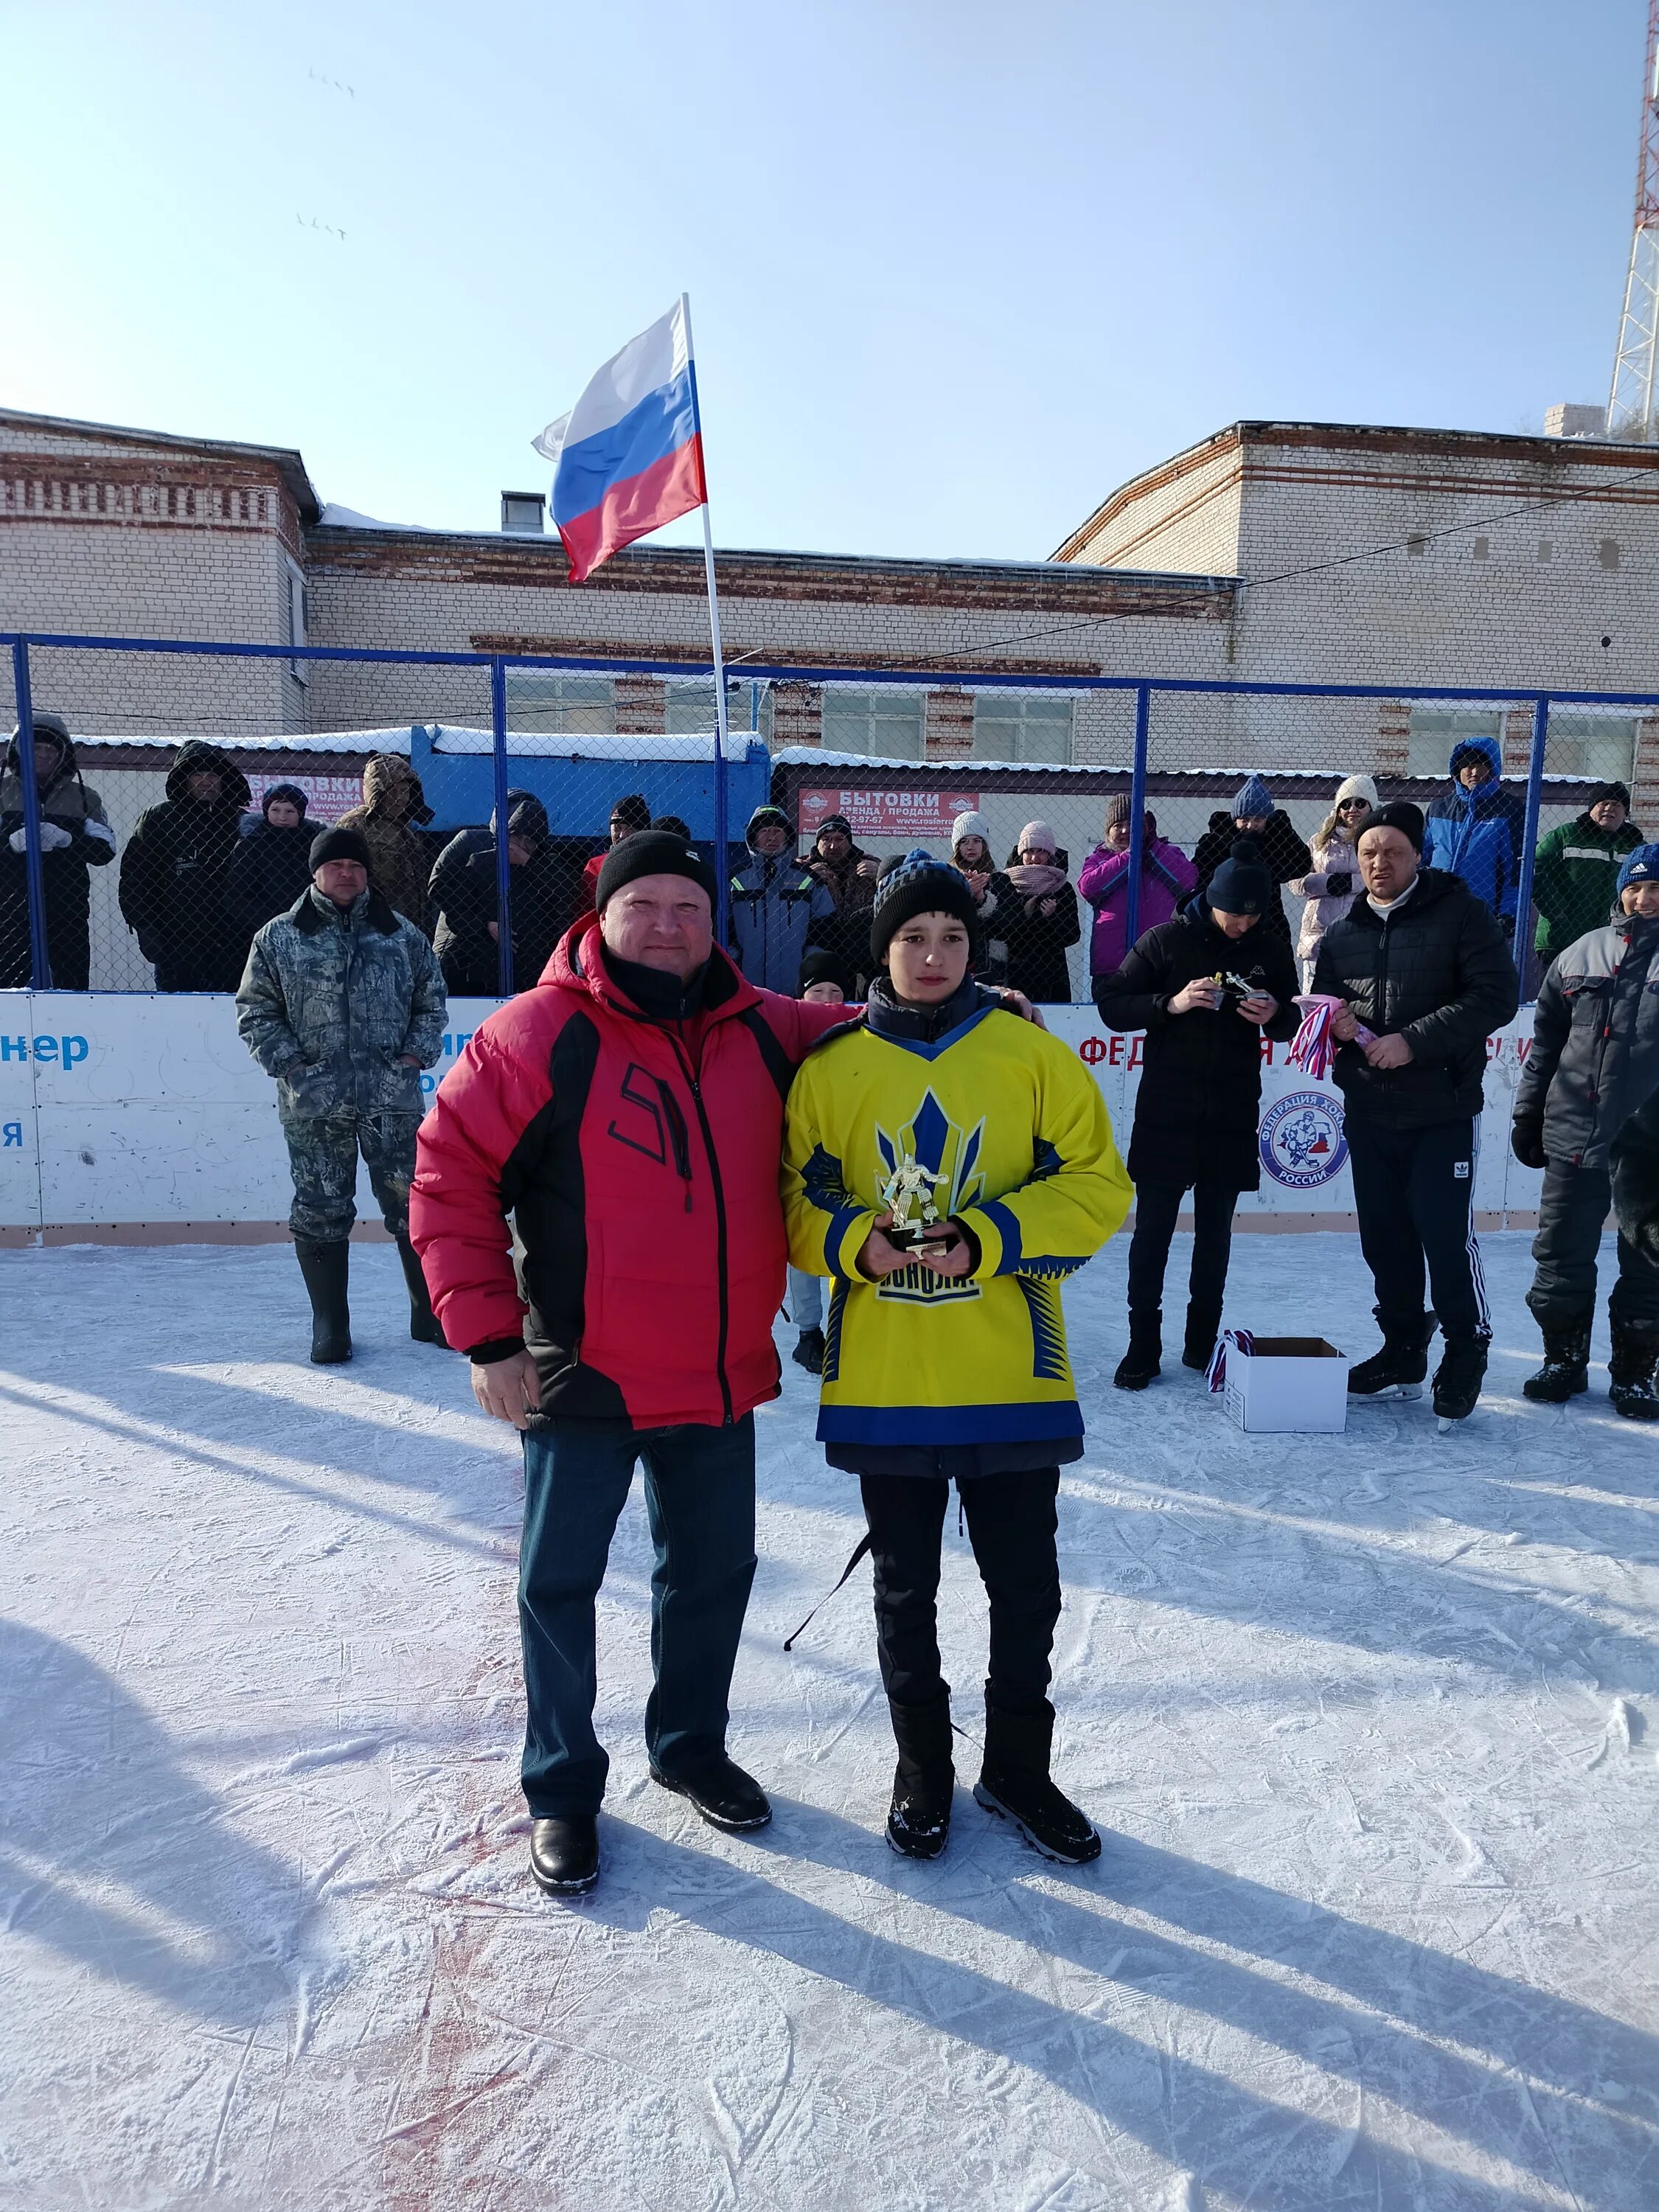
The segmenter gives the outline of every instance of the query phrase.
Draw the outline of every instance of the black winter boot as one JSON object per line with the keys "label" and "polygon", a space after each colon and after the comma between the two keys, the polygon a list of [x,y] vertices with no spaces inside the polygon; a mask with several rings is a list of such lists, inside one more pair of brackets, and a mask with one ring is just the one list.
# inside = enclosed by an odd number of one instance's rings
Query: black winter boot
{"label": "black winter boot", "polygon": [[951,1735],[948,1686],[926,1705],[903,1705],[890,1700],[890,1710],[898,1753],[887,1827],[887,1838],[894,1850],[912,1858],[932,1859],[944,1851],[948,1837],[955,1779]]}
{"label": "black winter boot", "polygon": [[1161,1310],[1139,1311],[1130,1310],[1130,1344],[1114,1376],[1115,1387],[1127,1390],[1143,1390],[1161,1373]]}
{"label": "black winter boot", "polygon": [[821,1375],[825,1354],[825,1342],[823,1329],[817,1326],[801,1329],[791,1355],[793,1361],[811,1373]]}
{"label": "black winter boot", "polygon": [[1612,1352],[1609,1363],[1609,1399],[1616,1412],[1626,1418],[1639,1420],[1659,1420],[1659,1389],[1656,1389],[1656,1370],[1659,1365],[1659,1328],[1639,1329],[1614,1321],[1612,1331]]}
{"label": "black winter boot", "polygon": [[1100,1836],[1082,1810],[1066,1798],[1050,1779],[1049,1770],[1054,1716],[1050,1705],[1030,1714],[1012,1714],[991,1704],[988,1694],[983,1766],[974,1792],[976,1802],[993,1813],[1012,1820],[1026,1840],[1042,1856],[1063,1863],[1083,1864],[1100,1856]]}
{"label": "black winter boot", "polygon": [[1432,1322],[1426,1314],[1407,1327],[1384,1325],[1384,1343],[1379,1351],[1349,1370],[1347,1387],[1349,1395],[1372,1396],[1395,1393],[1403,1399],[1418,1400],[1422,1395],[1421,1386],[1427,1373],[1427,1348],[1432,1332]]}
{"label": "black winter boot", "polygon": [[1534,1401],[1559,1404],[1587,1390],[1591,1324],[1587,1319],[1565,1328],[1543,1328],[1544,1361],[1540,1370],[1522,1382],[1523,1395]]}
{"label": "black winter boot", "polygon": [[1188,1307],[1182,1362],[1185,1367],[1202,1372],[1208,1368],[1220,1329],[1221,1309],[1217,1305],[1203,1304],[1193,1300]]}
{"label": "black winter boot", "polygon": [[1471,1415],[1478,1401],[1487,1364],[1490,1340],[1481,1336],[1448,1338],[1432,1382],[1432,1403],[1442,1432]]}
{"label": "black winter boot", "polygon": [[349,1244],[345,1242],[316,1243],[295,1240],[295,1250],[311,1303],[313,1318],[311,1359],[316,1364],[343,1364],[353,1357],[348,1304]]}
{"label": "black winter boot", "polygon": [[413,1340],[447,1348],[446,1337],[434,1314],[421,1262],[406,1231],[397,1237],[396,1242],[410,1302],[410,1334]]}
{"label": "black winter boot", "polygon": [[530,1858],[532,1873],[538,1886],[547,1893],[560,1896],[579,1895],[592,1889],[599,1878],[600,1865],[596,1820],[592,1814],[541,1818],[532,1820]]}

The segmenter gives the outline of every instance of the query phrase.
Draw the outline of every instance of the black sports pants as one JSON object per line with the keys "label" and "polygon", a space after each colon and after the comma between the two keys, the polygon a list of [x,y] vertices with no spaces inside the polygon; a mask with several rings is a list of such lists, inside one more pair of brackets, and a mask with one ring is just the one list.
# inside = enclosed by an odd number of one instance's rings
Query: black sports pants
{"label": "black sports pants", "polygon": [[1407,1335],[1419,1328],[1425,1310],[1425,1283],[1447,1339],[1491,1335],[1490,1316],[1472,1214],[1477,1149],[1475,1123],[1471,1117],[1409,1130],[1379,1127],[1350,1114],[1346,1123],[1362,1250],[1376,1285],[1377,1317],[1386,1336]]}
{"label": "black sports pants", "polygon": [[[1542,1329],[1553,1331],[1589,1323],[1595,1310],[1598,1249],[1611,1204],[1611,1177],[1606,1170],[1551,1163],[1547,1169],[1540,1196],[1539,1226],[1532,1249],[1537,1269],[1526,1301]],[[1619,1323],[1649,1329],[1659,1325],[1659,1267],[1620,1234],[1618,1245],[1619,1275],[1607,1302],[1610,1317]]]}
{"label": "black sports pants", "polygon": [[[1056,1547],[1058,1468],[1031,1472],[969,1477],[958,1485],[969,1537],[989,1601],[990,1623],[988,1695],[1003,1711],[1030,1713],[1046,1710],[1053,1637],[1062,1604]],[[943,1526],[951,1485],[944,1477],[866,1476],[860,1478],[872,1545],[878,1664],[889,1699],[902,1705],[928,1704],[945,1690],[935,1621]]]}
{"label": "black sports pants", "polygon": [[[1141,1182],[1135,1187],[1135,1224],[1127,1262],[1128,1304],[1131,1312],[1156,1312],[1160,1309],[1167,1259],[1184,1191],[1180,1186]],[[1229,1262],[1232,1223],[1239,1193],[1229,1185],[1200,1182],[1194,1188],[1194,1240],[1189,1278],[1189,1297],[1194,1304],[1220,1315]]]}

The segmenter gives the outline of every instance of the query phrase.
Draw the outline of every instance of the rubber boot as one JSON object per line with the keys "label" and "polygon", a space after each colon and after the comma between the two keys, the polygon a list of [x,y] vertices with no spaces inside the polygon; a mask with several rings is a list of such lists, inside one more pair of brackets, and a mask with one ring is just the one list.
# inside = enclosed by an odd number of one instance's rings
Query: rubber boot
{"label": "rubber boot", "polygon": [[1639,1329],[1615,1321],[1612,1328],[1612,1350],[1609,1364],[1609,1399],[1616,1412],[1626,1418],[1639,1420],[1659,1420],[1659,1388],[1656,1388],[1656,1369],[1659,1367],[1659,1328]]}
{"label": "rubber boot", "polygon": [[396,1243],[410,1301],[410,1334],[413,1340],[447,1348],[446,1337],[434,1314],[421,1261],[406,1232],[398,1235]]}
{"label": "rubber boot", "polygon": [[955,1781],[948,1686],[925,1705],[889,1704],[898,1755],[887,1826],[888,1839],[894,1850],[912,1858],[930,1859],[939,1856],[947,1843]]}
{"label": "rubber boot", "polygon": [[1185,1367],[1202,1372],[1207,1369],[1220,1331],[1221,1307],[1193,1300],[1188,1307],[1182,1362]]}
{"label": "rubber boot", "polygon": [[311,1358],[313,1364],[329,1364],[347,1363],[353,1356],[348,1304],[349,1245],[345,1241],[314,1243],[295,1239],[295,1250],[311,1302],[313,1319]]}
{"label": "rubber boot", "polygon": [[1100,1856],[1101,1838],[1088,1817],[1053,1784],[1049,1773],[1054,1715],[1048,1703],[1035,1713],[1009,1713],[993,1704],[988,1693],[983,1766],[973,1795],[983,1808],[1012,1821],[1028,1842],[1044,1856],[1063,1863],[1083,1864]]}
{"label": "rubber boot", "polygon": [[1539,1370],[1522,1382],[1523,1395],[1534,1402],[1560,1403],[1587,1390],[1591,1325],[1588,1318],[1565,1328],[1543,1328],[1544,1363]]}
{"label": "rubber boot", "polygon": [[1131,1310],[1129,1346],[1115,1372],[1115,1386],[1124,1390],[1143,1390],[1161,1373],[1161,1310],[1140,1311]]}

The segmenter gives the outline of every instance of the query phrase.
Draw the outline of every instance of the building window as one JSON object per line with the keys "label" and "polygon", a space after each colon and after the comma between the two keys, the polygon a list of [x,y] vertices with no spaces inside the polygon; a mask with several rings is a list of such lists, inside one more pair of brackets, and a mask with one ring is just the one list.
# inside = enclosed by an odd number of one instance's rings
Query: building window
{"label": "building window", "polygon": [[1553,559],[1553,546],[1552,541],[1546,539],[1539,541],[1537,548],[1537,559],[1540,564],[1549,564]]}
{"label": "building window", "polygon": [[1629,786],[1632,781],[1637,731],[1636,719],[1553,710],[1548,721],[1545,765],[1549,774],[1582,776],[1597,781],[1619,781]]}
{"label": "building window", "polygon": [[1599,556],[1601,567],[1605,569],[1616,569],[1620,567],[1620,555],[1619,542],[1612,538],[1604,538],[1600,541]]}
{"label": "building window", "polygon": [[1478,561],[1486,561],[1490,556],[1490,539],[1486,536],[1477,536],[1473,542],[1473,557]]}
{"label": "building window", "polygon": [[509,533],[544,534],[545,497],[540,494],[503,491],[501,497],[501,531]]}
{"label": "building window", "polygon": [[1074,703],[1070,697],[1047,693],[1024,694],[999,691],[976,694],[974,703],[973,758],[1070,764]]}
{"label": "building window", "polygon": [[[699,679],[669,679],[664,685],[665,732],[670,735],[698,735],[714,732],[716,723],[714,686],[711,677]],[[750,718],[758,712],[758,729],[763,743],[771,740],[773,707],[770,687],[728,678],[726,705],[728,732],[740,734],[757,726]]]}
{"label": "building window", "polygon": [[1423,556],[1427,552],[1428,537],[1422,533],[1413,533],[1408,535],[1406,544],[1408,556]]}
{"label": "building window", "polygon": [[615,687],[611,678],[559,672],[509,668],[506,672],[507,726],[520,732],[578,735],[612,736],[617,731]]}
{"label": "building window", "polygon": [[1502,744],[1502,716],[1498,710],[1443,711],[1412,707],[1406,773],[1413,777],[1448,778],[1451,752],[1460,742],[1474,737],[1489,738]]}
{"label": "building window", "polygon": [[830,684],[823,687],[822,716],[823,745],[827,749],[868,757],[919,760],[923,757],[925,695],[920,691],[880,687],[858,688]]}

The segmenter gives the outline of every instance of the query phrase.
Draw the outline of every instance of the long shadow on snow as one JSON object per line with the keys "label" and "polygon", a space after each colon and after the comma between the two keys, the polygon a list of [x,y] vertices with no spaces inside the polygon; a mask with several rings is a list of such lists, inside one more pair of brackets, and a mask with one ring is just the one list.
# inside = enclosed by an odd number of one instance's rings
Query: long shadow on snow
{"label": "long shadow on snow", "polygon": [[[293,1927],[304,1908],[303,1881],[298,1871],[236,1835],[216,1799],[179,1767],[168,1735],[103,1671],[70,1646],[16,1622],[0,1619],[0,1735],[8,1753],[0,1768],[0,1928],[40,1940],[98,1978],[143,1990],[202,2020],[246,2031],[290,1999],[289,1986],[274,1951],[272,1927]],[[88,1892],[117,1884],[147,1909],[145,1917]],[[147,1923],[159,1911],[173,1925],[165,1933]]]}
{"label": "long shadow on snow", "polygon": [[[595,1919],[630,1929],[665,1905],[687,1922],[753,1951],[768,1953],[872,2003],[1036,2074],[1161,2157],[1238,2201],[1271,2203],[1276,2212],[1361,2212],[1410,2205],[1415,2212],[1516,2212],[1515,2193],[1274,2100],[1156,2044],[955,1962],[906,1946],[744,1870],[614,1821],[606,1881],[586,1908]],[[1046,1899],[1056,1931],[1001,1921],[987,1907],[966,1914],[1021,1942],[1047,1943],[1109,1981],[1123,1980],[1118,1954],[1145,1955],[1154,1948],[1138,1929]],[[861,1874],[885,1848],[866,1831],[811,1808],[779,1804],[787,1820],[775,1847],[842,1869],[855,1850]],[[1524,2115],[1526,2094],[1483,2074],[1479,2111],[1492,2113],[1486,2145],[1514,2165],[1537,2162],[1558,2182],[1561,2169]],[[1341,2006],[1312,2002],[1294,2019],[1297,2033],[1328,2039],[1305,2054],[1310,2064],[1330,2073],[1334,2052],[1358,2031],[1374,2039],[1377,2025]],[[1645,2191],[1638,2162],[1648,2154],[1645,2140],[1599,2171],[1599,2188],[1579,2201],[1602,2212],[1638,2212]],[[1211,1961],[1167,1946],[1191,1984],[1176,2001],[1203,2009]],[[1259,2033],[1287,1993],[1264,1980],[1251,2019]],[[1449,2082],[1441,2125],[1469,2139],[1455,2105],[1468,2084]],[[1282,2028],[1273,2041],[1299,2050]]]}
{"label": "long shadow on snow", "polygon": [[1102,1862],[1087,1874],[1053,1879],[1297,1972],[1344,1994],[1320,1996],[1014,1879],[1000,1893],[952,1881],[948,1861],[937,1888],[906,1879],[890,1854],[872,1853],[868,1832],[823,1811],[792,1805],[774,1850],[855,1874],[1084,1968],[1115,1985],[1200,2012],[1433,2122],[1449,2133],[1556,2184],[1565,2170],[1583,2202],[1596,2203],[1597,2178],[1610,2169],[1629,2182],[1659,2155],[1651,2130],[1601,2103],[1602,2081],[1659,2094],[1659,2039],[1635,2027],[1431,1948],[1126,1836],[1109,1833]]}

